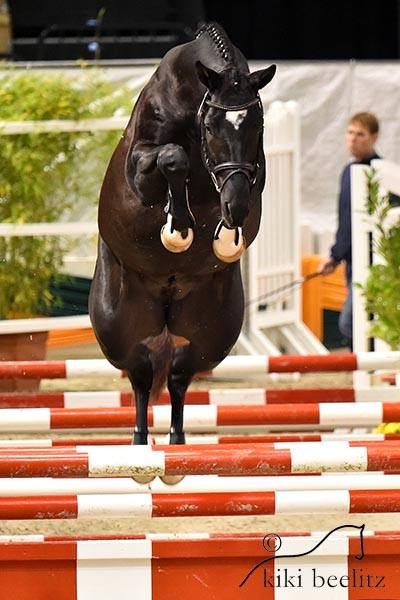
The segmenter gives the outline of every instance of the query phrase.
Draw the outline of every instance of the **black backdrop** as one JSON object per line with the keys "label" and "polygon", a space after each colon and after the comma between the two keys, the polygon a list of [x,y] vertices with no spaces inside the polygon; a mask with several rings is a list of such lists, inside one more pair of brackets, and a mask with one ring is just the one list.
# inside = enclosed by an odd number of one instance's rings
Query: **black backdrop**
{"label": "black backdrop", "polygon": [[369,0],[233,0],[228,3],[224,0],[206,0],[205,4],[207,19],[214,19],[222,24],[236,45],[241,48],[248,59],[274,58],[279,59],[390,59],[399,57],[399,0],[383,0],[376,2]]}
{"label": "black backdrop", "polygon": [[[102,44],[101,58],[137,58],[162,56],[170,47],[191,39],[192,33],[203,19],[218,21],[248,59],[394,59],[399,57],[399,30],[400,0],[265,0],[58,0],[8,0],[13,24],[13,38],[23,40],[14,44],[15,58],[35,59],[41,57],[46,59],[92,57],[87,46],[96,29],[93,23],[100,8],[107,7],[99,34],[109,37]],[[52,43],[48,43],[51,36],[60,36]],[[31,38],[32,46],[26,45],[26,38]]]}

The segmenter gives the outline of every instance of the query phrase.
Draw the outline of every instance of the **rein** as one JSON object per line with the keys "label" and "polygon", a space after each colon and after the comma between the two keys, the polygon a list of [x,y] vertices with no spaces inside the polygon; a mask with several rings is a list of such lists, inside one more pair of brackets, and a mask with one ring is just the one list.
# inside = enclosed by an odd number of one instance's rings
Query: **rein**
{"label": "rein", "polygon": [[[210,107],[227,112],[230,111],[238,111],[246,109],[256,104],[262,109],[262,105],[259,96],[246,103],[239,105],[225,105],[214,101],[209,98],[210,93],[207,90],[201,102],[197,115],[200,123],[201,141],[201,149],[203,162],[214,184],[216,190],[219,194],[230,177],[237,173],[243,173],[247,178],[251,187],[256,183],[259,164],[257,161],[255,164],[230,161],[218,164],[213,166],[209,153],[208,146],[206,141],[204,120],[206,108]],[[227,175],[223,178],[219,185],[216,174],[223,171],[228,171]]]}

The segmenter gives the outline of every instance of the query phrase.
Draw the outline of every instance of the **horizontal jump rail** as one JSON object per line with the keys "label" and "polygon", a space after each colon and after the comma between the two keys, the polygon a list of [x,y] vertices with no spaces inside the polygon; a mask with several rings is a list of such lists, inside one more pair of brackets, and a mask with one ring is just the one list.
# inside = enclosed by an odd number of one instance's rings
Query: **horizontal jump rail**
{"label": "horizontal jump rail", "polygon": [[120,477],[182,475],[226,475],[239,476],[298,473],[387,471],[400,471],[400,444],[387,442],[373,446],[349,446],[345,443],[309,444],[293,444],[286,448],[274,448],[267,444],[242,444],[190,446],[185,445],[152,447],[148,446],[105,446],[26,450],[14,449],[0,450],[0,477]]}
{"label": "horizontal jump rail", "polygon": [[16,477],[1,479],[0,497],[41,496],[56,496],[86,494],[108,494],[157,493],[211,493],[220,492],[227,493],[244,491],[251,492],[310,490],[343,490],[358,489],[362,490],[387,489],[400,489],[400,474],[375,473],[354,473],[351,477],[347,474],[332,474],[326,475],[320,474],[292,476],[288,475],[248,477],[220,476],[216,475],[186,476],[183,480],[171,487],[158,478],[147,484],[140,484],[130,477],[102,478],[67,478],[63,479],[48,477],[40,477],[22,478]]}
{"label": "horizontal jump rail", "polygon": [[[252,406],[241,405],[235,406],[189,405],[185,408],[184,419],[184,427],[187,432],[213,432],[222,427],[260,427],[281,425],[290,426],[299,425],[326,427],[376,426],[384,422],[400,422],[400,403],[369,402],[363,403],[280,404],[276,405]],[[136,411],[134,407],[117,407],[115,408],[79,408],[73,409],[53,408],[1,409],[0,414],[0,432],[16,432],[31,431],[40,432],[65,429],[106,429],[125,428],[133,430],[136,419]],[[168,432],[170,425],[170,407],[161,405],[148,407],[149,428],[157,432]]]}
{"label": "horizontal jump rail", "polygon": [[[363,442],[368,445],[373,442],[394,441],[400,441],[400,434],[364,433],[293,433],[295,434],[237,435],[233,436],[227,435],[186,435],[187,444],[193,444],[272,443],[280,442],[284,443],[321,442],[334,441]],[[0,450],[10,448],[50,448],[77,446],[116,445],[131,445],[132,437],[122,436],[120,437],[108,437],[58,438],[54,439],[50,438],[0,439]],[[156,443],[166,443],[165,436],[154,437]]]}
{"label": "horizontal jump rail", "polygon": [[[400,352],[365,352],[359,353],[316,355],[292,355],[272,356],[256,355],[229,356],[217,366],[213,370],[212,374],[218,376],[239,376],[264,373],[303,372],[330,372],[379,369],[388,368],[400,369]],[[0,378],[64,378],[98,376],[105,375],[122,376],[126,375],[104,359],[72,359],[63,361],[0,361]]]}
{"label": "horizontal jump rail", "polygon": [[400,512],[400,490],[342,490],[254,492],[168,494],[118,494],[12,497],[0,498],[0,519],[9,520],[44,519],[128,518],[137,517],[143,518],[174,517],[227,516],[273,515],[283,514],[336,513],[346,514],[355,513],[385,513]]}
{"label": "horizontal jump rail", "polygon": [[[185,404],[207,405],[242,404],[256,405],[302,403],[313,404],[331,402],[400,402],[400,389],[393,387],[359,389],[349,388],[324,388],[284,389],[272,390],[254,388],[242,389],[243,388],[202,390],[188,390],[185,397]],[[76,392],[44,392],[34,393],[6,392],[0,393],[0,408],[66,408],[134,406],[133,396],[131,392],[107,391],[100,391],[86,392],[78,391]],[[154,403],[159,404],[170,404],[170,398],[168,392],[163,392]]]}

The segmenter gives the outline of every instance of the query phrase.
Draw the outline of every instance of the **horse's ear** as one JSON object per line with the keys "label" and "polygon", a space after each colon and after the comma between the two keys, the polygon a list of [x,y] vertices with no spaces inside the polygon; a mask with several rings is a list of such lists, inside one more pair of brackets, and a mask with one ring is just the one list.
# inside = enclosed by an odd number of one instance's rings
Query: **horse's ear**
{"label": "horse's ear", "polygon": [[250,74],[250,82],[254,89],[257,90],[261,89],[267,85],[271,81],[275,74],[277,68],[275,63],[267,68],[254,72]]}
{"label": "horse's ear", "polygon": [[203,65],[200,61],[196,61],[195,65],[198,75],[200,81],[206,86],[209,91],[213,91],[220,85],[221,81],[221,76],[217,72],[210,68]]}

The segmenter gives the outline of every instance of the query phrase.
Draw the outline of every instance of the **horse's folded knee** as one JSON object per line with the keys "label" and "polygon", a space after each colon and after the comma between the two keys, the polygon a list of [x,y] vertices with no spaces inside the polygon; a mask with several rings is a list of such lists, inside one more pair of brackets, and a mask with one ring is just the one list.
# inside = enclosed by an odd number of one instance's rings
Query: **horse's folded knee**
{"label": "horse's folded knee", "polygon": [[185,151],[181,146],[174,144],[166,144],[159,152],[157,160],[157,165],[162,172],[176,173],[177,172],[187,173],[189,167],[189,163],[187,155]]}

